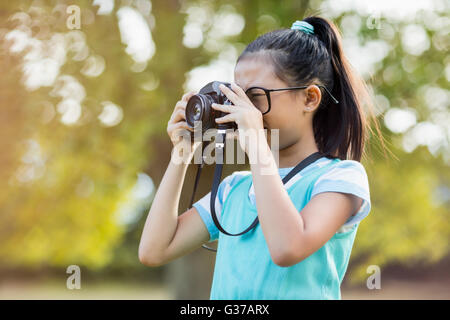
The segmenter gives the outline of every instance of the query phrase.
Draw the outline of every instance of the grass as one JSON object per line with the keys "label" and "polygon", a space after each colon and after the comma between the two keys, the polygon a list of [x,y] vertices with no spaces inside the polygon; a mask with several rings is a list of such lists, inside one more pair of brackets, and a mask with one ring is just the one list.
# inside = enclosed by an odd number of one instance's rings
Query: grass
{"label": "grass", "polygon": [[[166,287],[156,285],[152,283],[134,283],[115,281],[96,282],[91,284],[82,284],[80,289],[69,290],[66,286],[65,279],[61,280],[52,279],[44,281],[32,281],[24,282],[9,280],[3,280],[0,284],[0,300],[9,299],[15,300],[20,299],[31,300],[38,299],[51,300],[55,299],[60,300],[84,299],[107,300],[105,299],[118,300],[168,300],[173,299],[173,296]],[[418,281],[396,280],[391,279],[382,282],[380,290],[374,289],[370,290],[365,287],[342,288],[342,300],[350,299],[354,300],[365,299],[398,299],[402,300],[431,299],[450,299],[450,282],[448,279],[444,281]],[[204,299],[209,299],[206,295]]]}

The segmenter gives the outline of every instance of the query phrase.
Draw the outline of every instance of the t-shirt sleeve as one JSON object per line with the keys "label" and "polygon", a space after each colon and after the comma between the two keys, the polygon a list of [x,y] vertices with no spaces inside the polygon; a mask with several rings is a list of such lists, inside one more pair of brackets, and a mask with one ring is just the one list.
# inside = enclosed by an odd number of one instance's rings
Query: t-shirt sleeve
{"label": "t-shirt sleeve", "polygon": [[[199,200],[192,205],[196,208],[208,231],[210,236],[209,242],[212,242],[218,239],[219,231],[212,219],[210,205],[211,191]],[[243,171],[237,171],[223,179],[219,185],[215,202],[215,210],[218,220],[221,221],[221,215],[224,202],[231,189],[247,172]]]}
{"label": "t-shirt sleeve", "polygon": [[357,212],[347,220],[343,226],[346,227],[353,225],[359,222],[369,214],[371,207],[369,187],[368,178],[365,170],[363,166],[360,162],[352,160],[344,160],[341,161],[329,171],[320,176],[315,183],[311,196],[311,198],[316,195],[323,192],[338,192],[351,194],[355,195],[363,200],[363,203]]}

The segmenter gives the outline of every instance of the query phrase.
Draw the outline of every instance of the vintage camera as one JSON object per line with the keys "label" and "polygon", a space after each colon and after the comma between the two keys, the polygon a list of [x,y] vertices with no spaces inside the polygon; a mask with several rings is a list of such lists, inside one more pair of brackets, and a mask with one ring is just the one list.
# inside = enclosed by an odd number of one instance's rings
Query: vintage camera
{"label": "vintage camera", "polygon": [[[232,105],[231,101],[223,94],[219,87],[220,84],[224,84],[231,89],[231,84],[226,82],[213,81],[201,88],[198,94],[194,95],[188,100],[185,112],[186,121],[189,126],[195,130],[194,126],[196,121],[201,121],[202,125],[202,134],[207,130],[212,128],[223,129],[237,129],[237,124],[233,122],[218,124],[214,120],[227,114],[223,112],[216,110],[210,106],[214,103],[228,105]],[[193,135],[191,135],[192,139]]]}

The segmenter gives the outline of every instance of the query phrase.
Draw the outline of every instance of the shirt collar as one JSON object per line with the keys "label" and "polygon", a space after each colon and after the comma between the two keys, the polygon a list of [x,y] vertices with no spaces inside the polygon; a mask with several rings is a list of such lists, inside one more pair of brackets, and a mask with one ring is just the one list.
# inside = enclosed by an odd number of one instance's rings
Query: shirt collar
{"label": "shirt collar", "polygon": [[[303,169],[302,172],[305,173],[317,166],[319,164],[327,160],[329,160],[325,157],[321,157]],[[278,168],[278,171],[281,177],[283,177],[287,175],[295,166],[291,167],[283,168]]]}

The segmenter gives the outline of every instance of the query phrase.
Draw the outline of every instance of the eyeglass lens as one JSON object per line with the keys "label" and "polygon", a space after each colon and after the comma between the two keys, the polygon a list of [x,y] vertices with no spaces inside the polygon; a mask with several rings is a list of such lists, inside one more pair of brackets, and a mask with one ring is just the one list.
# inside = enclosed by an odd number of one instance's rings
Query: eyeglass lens
{"label": "eyeglass lens", "polygon": [[257,108],[263,113],[267,112],[269,108],[269,103],[268,98],[264,90],[263,90],[259,88],[252,88],[246,91],[246,93],[253,105]]}

